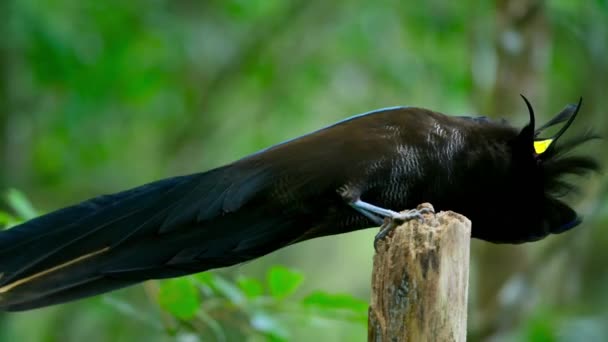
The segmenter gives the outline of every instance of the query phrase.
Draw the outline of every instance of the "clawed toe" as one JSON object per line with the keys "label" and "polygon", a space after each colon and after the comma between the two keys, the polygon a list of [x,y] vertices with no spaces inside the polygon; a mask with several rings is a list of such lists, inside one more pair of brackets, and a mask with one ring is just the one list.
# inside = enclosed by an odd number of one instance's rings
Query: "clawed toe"
{"label": "clawed toe", "polygon": [[375,236],[374,241],[374,249],[378,252],[378,243],[383,240],[400,224],[414,219],[423,220],[423,214],[434,213],[434,209],[426,207],[421,209],[413,209],[406,212],[400,213],[395,212],[391,217],[387,217],[381,227],[379,233]]}

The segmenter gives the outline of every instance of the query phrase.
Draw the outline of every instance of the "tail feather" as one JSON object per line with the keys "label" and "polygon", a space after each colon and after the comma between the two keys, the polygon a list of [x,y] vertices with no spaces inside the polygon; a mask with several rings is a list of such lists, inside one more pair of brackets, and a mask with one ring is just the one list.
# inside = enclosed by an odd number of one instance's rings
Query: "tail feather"
{"label": "tail feather", "polygon": [[[117,289],[149,279],[173,277],[230,265],[266,254],[295,240],[300,233],[300,227],[307,227],[306,219],[295,220],[292,214],[280,212],[265,201],[251,201],[261,195],[270,182],[264,180],[270,174],[263,170],[254,170],[247,173],[231,168],[221,168],[206,173],[168,179],[116,194],[103,196],[40,217],[0,234],[0,310],[16,311],[30,309],[77,299]],[[246,205],[247,210],[238,210]]]}
{"label": "tail feather", "polygon": [[[185,182],[184,178],[165,180],[158,184],[152,183],[139,190],[133,190],[90,200],[76,206],[67,208],[33,220],[12,229],[0,235],[0,272],[4,275],[0,279],[0,287],[19,277],[27,277],[59,264],[66,262],[85,251],[89,252],[116,245],[136,233],[138,228],[154,222],[146,218],[150,215],[150,209],[161,209],[163,202],[158,199]],[[61,217],[61,212],[65,212],[67,217]],[[66,224],[63,226],[54,226],[62,223]],[[72,222],[66,221],[73,218]],[[105,202],[105,206],[99,205]],[[45,221],[48,215],[49,221]]]}

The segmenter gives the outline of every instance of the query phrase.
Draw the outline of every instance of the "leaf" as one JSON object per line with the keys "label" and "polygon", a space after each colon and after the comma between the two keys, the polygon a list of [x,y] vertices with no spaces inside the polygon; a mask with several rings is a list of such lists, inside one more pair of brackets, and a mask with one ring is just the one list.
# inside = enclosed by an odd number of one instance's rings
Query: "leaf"
{"label": "leaf", "polygon": [[186,320],[193,318],[199,309],[201,302],[198,290],[189,277],[184,277],[162,281],[158,295],[158,302],[162,308],[179,319]]}
{"label": "leaf", "polygon": [[237,284],[241,290],[249,299],[253,299],[258,297],[263,294],[263,287],[262,283],[258,280],[254,278],[242,276],[237,279]]}
{"label": "leaf", "polygon": [[203,273],[198,273],[190,277],[197,283],[200,290],[204,296],[210,296],[215,295],[216,290],[215,289],[215,275],[211,272],[201,272]]}
{"label": "leaf", "polygon": [[368,308],[368,303],[362,300],[347,294],[330,294],[320,291],[316,291],[305,297],[301,302],[302,305],[307,308],[315,311],[317,315],[336,320],[342,320],[355,322],[363,324],[367,324]]}
{"label": "leaf", "polygon": [[262,312],[258,312],[253,315],[250,322],[251,326],[256,330],[264,333],[272,341],[287,341],[289,336],[288,332],[281,323],[277,321],[274,317]]}
{"label": "leaf", "polygon": [[273,266],[268,273],[267,278],[270,294],[277,299],[282,299],[294,293],[301,284],[304,278],[304,276],[300,273],[289,269],[283,266]]}
{"label": "leaf", "polygon": [[14,210],[18,217],[27,220],[34,218],[38,215],[29,201],[23,193],[15,189],[9,189],[5,196],[6,200],[10,207]]}
{"label": "leaf", "polygon": [[526,341],[537,342],[554,342],[558,340],[558,331],[557,327],[559,326],[558,322],[554,313],[541,309],[530,318],[526,324],[525,339]]}
{"label": "leaf", "polygon": [[198,273],[193,276],[195,280],[202,284],[212,287],[214,286],[215,282],[215,275],[211,272],[201,272],[203,273]]}
{"label": "leaf", "polygon": [[241,290],[241,289],[231,282],[215,274],[215,289],[222,295],[226,298],[230,300],[232,303],[237,304],[245,302],[245,294]]}
{"label": "leaf", "polygon": [[4,228],[8,228],[17,223],[18,220],[12,216],[5,212],[1,211],[0,212],[0,229]]}
{"label": "leaf", "polygon": [[193,277],[196,281],[208,288],[211,289],[214,295],[219,295],[227,299],[232,303],[237,304],[241,303],[245,301],[245,295],[238,286],[231,282],[225,279],[219,275],[211,272],[206,272],[197,274]]}
{"label": "leaf", "polygon": [[313,307],[326,310],[347,310],[359,313],[364,312],[366,313],[368,309],[368,303],[360,299],[347,294],[331,294],[320,291],[315,291],[307,296],[302,300],[302,304],[308,307]]}

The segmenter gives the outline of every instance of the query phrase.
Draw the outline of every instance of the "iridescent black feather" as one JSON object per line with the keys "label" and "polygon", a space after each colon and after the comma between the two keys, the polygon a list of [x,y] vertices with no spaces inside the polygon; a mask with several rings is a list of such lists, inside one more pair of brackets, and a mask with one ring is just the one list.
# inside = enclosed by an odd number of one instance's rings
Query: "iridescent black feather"
{"label": "iridescent black feather", "polygon": [[587,133],[561,142],[551,151],[551,155],[544,158],[542,163],[544,175],[546,192],[557,197],[565,197],[571,193],[579,194],[578,187],[566,179],[567,175],[584,176],[591,172],[598,172],[600,169],[600,165],[597,160],[591,157],[582,155],[573,155],[574,149],[582,144],[600,138],[597,134]]}

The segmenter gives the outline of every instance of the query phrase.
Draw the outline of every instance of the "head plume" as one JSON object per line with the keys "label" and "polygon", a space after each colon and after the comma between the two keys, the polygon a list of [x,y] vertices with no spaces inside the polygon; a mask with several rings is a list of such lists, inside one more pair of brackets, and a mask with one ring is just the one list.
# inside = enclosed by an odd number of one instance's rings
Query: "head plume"
{"label": "head plume", "polygon": [[[599,170],[599,165],[595,159],[589,156],[571,153],[573,149],[590,140],[598,138],[598,136],[589,132],[577,135],[567,139],[560,139],[572,124],[582,106],[582,97],[576,105],[569,105],[548,122],[535,129],[534,113],[532,107],[528,100],[522,95],[528,109],[531,121],[520,132],[518,140],[536,161],[542,178],[535,180],[542,183],[546,203],[543,210],[546,224],[550,232],[557,233],[570,229],[580,223],[580,219],[574,210],[559,199],[569,193],[577,192],[577,188],[563,177],[569,175],[584,175],[590,172]],[[566,123],[551,137],[541,137],[542,133],[548,128],[555,126],[564,122]]]}

